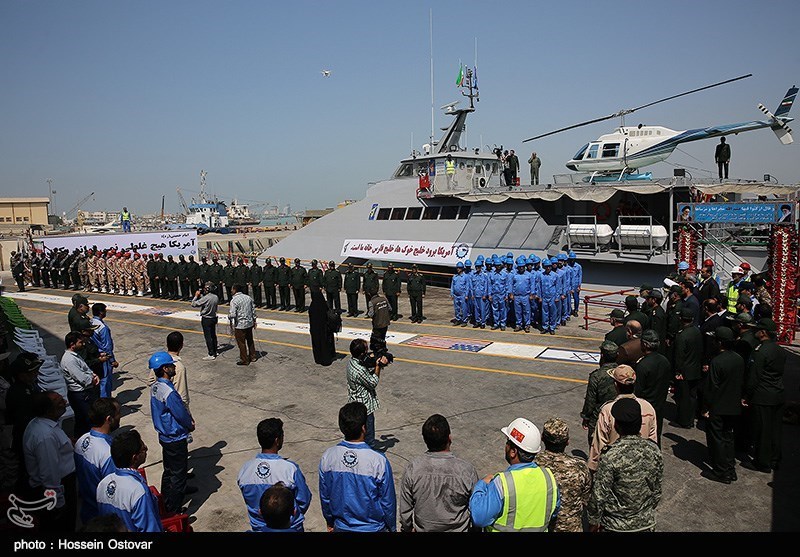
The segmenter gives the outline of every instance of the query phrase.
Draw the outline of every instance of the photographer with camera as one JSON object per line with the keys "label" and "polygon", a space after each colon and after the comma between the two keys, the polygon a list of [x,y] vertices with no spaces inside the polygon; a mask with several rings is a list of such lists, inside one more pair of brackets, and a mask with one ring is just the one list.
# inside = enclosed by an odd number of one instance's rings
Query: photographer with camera
{"label": "photographer with camera", "polygon": [[380,351],[371,351],[368,342],[364,339],[354,339],[350,345],[351,360],[348,365],[347,373],[348,395],[348,402],[359,401],[367,407],[367,419],[365,441],[370,447],[375,448],[375,428],[374,411],[379,407],[379,403],[376,390],[380,377],[381,371],[393,361],[393,356],[384,349]]}

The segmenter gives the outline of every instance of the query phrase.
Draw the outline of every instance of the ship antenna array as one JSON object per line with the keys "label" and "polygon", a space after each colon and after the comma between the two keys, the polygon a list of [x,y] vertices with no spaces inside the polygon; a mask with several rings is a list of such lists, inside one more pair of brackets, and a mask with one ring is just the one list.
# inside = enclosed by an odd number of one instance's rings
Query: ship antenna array
{"label": "ship antenna array", "polygon": [[469,98],[470,100],[470,108],[474,110],[474,102],[479,102],[479,92],[477,84],[477,77],[472,68],[467,67],[464,76],[464,80],[460,87],[462,88],[461,94]]}

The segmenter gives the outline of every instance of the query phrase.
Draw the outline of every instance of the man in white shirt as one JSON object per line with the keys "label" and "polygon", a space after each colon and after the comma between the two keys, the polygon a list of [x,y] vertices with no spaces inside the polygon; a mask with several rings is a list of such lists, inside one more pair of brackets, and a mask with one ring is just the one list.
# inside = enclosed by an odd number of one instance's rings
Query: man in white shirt
{"label": "man in white shirt", "polygon": [[55,507],[48,505],[36,512],[43,532],[74,533],[77,508],[77,495],[72,442],[57,423],[66,410],[66,402],[61,395],[52,390],[33,394],[32,403],[34,417],[29,423],[23,436],[23,449],[26,467],[28,474],[29,491],[18,498],[30,503],[55,497]]}
{"label": "man in white shirt", "polygon": [[253,337],[253,332],[257,326],[255,312],[255,306],[251,297],[244,293],[241,285],[236,284],[231,288],[232,295],[228,318],[231,331],[236,340],[240,353],[240,357],[236,365],[248,365],[258,359]]}

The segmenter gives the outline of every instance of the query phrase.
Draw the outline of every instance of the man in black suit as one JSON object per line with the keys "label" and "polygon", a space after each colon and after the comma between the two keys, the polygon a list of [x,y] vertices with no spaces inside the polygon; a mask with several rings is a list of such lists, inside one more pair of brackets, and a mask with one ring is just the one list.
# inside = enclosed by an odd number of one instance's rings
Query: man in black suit
{"label": "man in black suit", "polygon": [[695,326],[699,325],[700,309],[700,302],[694,294],[694,289],[695,285],[693,280],[685,278],[679,282],[682,289],[681,299],[682,297],[682,308],[689,308],[693,311],[695,318],[694,324]]}
{"label": "man in black suit", "polygon": [[712,469],[702,474],[709,479],[727,484],[738,479],[735,471],[734,428],[736,417],[741,413],[745,363],[741,356],[734,350],[735,336],[729,327],[720,326],[711,333],[719,353],[710,363],[704,398],[708,406],[709,416],[706,428],[706,438]]}
{"label": "man in black suit", "polygon": [[656,331],[650,329],[643,331],[640,341],[643,355],[634,366],[636,373],[636,383],[634,393],[637,397],[645,399],[652,405],[656,412],[657,436],[659,447],[660,443],[664,412],[670,384],[672,380],[672,368],[667,358],[658,352],[660,340]]}
{"label": "man in black suit", "polygon": [[675,399],[677,408],[675,426],[689,429],[693,427],[697,404],[697,390],[702,378],[703,339],[699,329],[694,324],[696,316],[692,308],[684,306],[680,311],[680,320],[683,328],[677,333],[675,340],[674,366],[675,388]]}
{"label": "man in black suit", "polygon": [[712,276],[713,272],[712,267],[706,266],[702,266],[700,273],[701,281],[697,291],[697,298],[700,303],[712,298],[719,300],[720,289],[718,283]]}
{"label": "man in black suit", "polygon": [[703,333],[703,365],[707,366],[717,353],[717,343],[713,335],[717,328],[726,325],[725,320],[718,314],[719,310],[719,306],[715,300],[711,299],[702,302],[703,317],[700,326],[700,332]]}

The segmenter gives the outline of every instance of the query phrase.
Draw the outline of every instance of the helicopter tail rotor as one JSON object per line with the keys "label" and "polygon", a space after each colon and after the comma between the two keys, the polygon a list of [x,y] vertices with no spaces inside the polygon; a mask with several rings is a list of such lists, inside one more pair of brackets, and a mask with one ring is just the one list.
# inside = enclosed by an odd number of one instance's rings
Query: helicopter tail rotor
{"label": "helicopter tail rotor", "polygon": [[787,92],[774,114],[767,109],[764,105],[759,103],[758,108],[769,118],[772,123],[771,128],[781,143],[785,145],[791,144],[793,140],[791,133],[792,131],[787,124],[794,119],[788,117],[788,115],[798,91],[797,87],[793,86]]}

